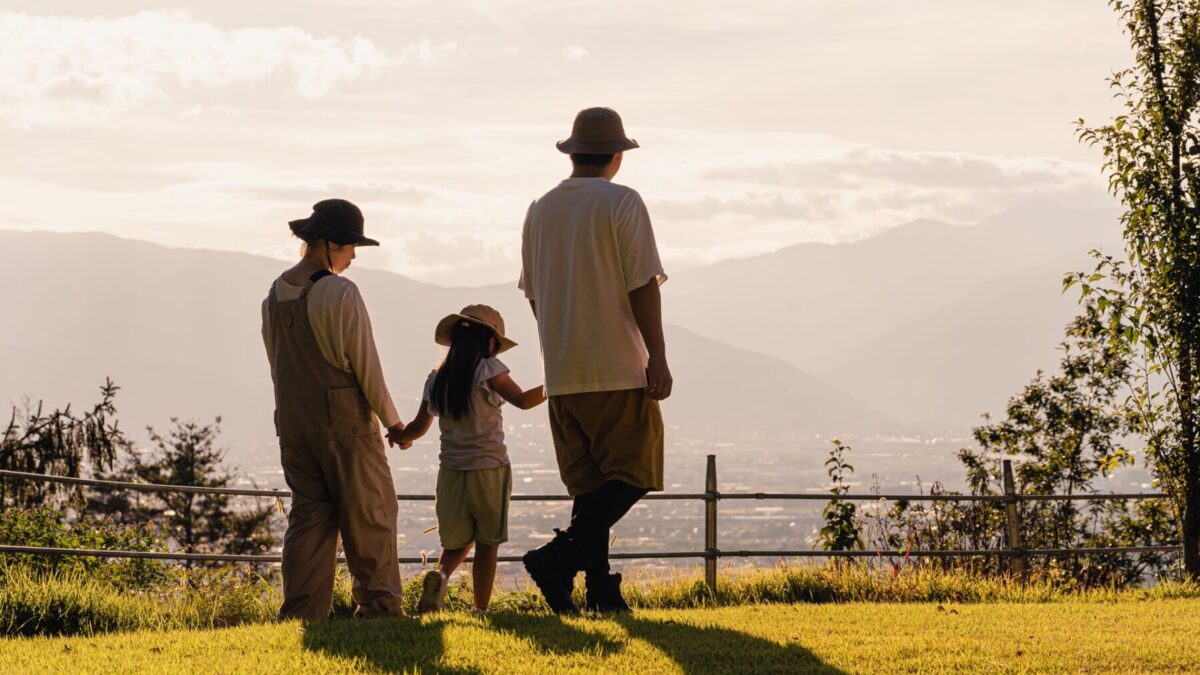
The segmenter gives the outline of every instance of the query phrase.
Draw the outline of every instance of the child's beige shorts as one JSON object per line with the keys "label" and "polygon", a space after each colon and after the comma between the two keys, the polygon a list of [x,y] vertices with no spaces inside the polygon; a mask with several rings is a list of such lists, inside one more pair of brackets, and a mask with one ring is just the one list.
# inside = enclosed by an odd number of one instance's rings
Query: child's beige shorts
{"label": "child's beige shorts", "polygon": [[489,469],[472,470],[438,469],[435,506],[441,544],[446,549],[462,548],[473,542],[496,545],[508,541],[507,520],[511,491],[511,466],[506,465]]}

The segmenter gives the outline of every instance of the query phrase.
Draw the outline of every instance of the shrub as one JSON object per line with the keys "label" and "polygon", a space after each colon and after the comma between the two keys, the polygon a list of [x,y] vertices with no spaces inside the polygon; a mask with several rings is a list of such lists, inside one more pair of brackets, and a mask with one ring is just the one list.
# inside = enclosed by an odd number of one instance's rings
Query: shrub
{"label": "shrub", "polygon": [[[41,506],[26,509],[10,507],[0,511],[0,544],[27,546],[105,550],[166,551],[166,544],[154,534],[149,525],[119,525],[105,518],[86,517],[70,520],[65,507]],[[166,579],[168,567],[163,561],[138,559],[108,560],[96,557],[19,554],[2,554],[0,558],[0,579],[4,578],[16,567],[39,573],[77,574],[124,589],[145,588]]]}

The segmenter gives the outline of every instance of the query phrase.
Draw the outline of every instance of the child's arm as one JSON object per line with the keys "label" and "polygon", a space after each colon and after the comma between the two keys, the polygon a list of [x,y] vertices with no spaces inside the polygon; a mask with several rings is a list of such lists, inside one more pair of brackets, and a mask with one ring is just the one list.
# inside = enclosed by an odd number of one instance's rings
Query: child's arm
{"label": "child's arm", "polygon": [[395,443],[400,444],[404,450],[427,432],[431,426],[433,418],[428,409],[428,401],[422,401],[421,405],[416,415],[412,421],[405,426],[403,430],[396,434],[392,439]]}
{"label": "child's arm", "polygon": [[527,410],[543,403],[546,399],[544,392],[544,386],[540,385],[524,392],[506,371],[488,380],[488,386],[512,405],[523,410]]}

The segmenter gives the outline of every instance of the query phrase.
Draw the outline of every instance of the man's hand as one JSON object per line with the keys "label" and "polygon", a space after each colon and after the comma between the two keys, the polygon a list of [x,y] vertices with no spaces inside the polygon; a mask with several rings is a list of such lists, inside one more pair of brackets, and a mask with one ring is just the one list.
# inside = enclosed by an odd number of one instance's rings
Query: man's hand
{"label": "man's hand", "polygon": [[396,445],[400,445],[402,450],[412,446],[411,442],[405,443],[401,442],[400,435],[406,427],[402,422],[397,422],[394,426],[388,427],[386,435],[389,445],[389,447],[395,447]]}
{"label": "man's hand", "polygon": [[646,370],[647,380],[646,393],[652,400],[664,400],[671,395],[673,384],[673,379],[665,358],[651,356]]}

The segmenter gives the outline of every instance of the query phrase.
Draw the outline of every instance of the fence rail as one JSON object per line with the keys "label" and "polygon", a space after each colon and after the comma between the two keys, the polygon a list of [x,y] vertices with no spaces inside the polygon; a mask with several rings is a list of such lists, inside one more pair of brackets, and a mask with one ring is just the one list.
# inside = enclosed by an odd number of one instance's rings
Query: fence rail
{"label": "fence rail", "polygon": [[[653,493],[646,496],[647,500],[684,500],[703,501],[705,509],[704,551],[656,551],[610,554],[612,559],[704,559],[706,585],[716,591],[718,562],[722,558],[785,557],[832,558],[914,558],[997,557],[1009,559],[1010,571],[1020,575],[1029,556],[1124,555],[1181,551],[1180,545],[1043,549],[1025,549],[1021,543],[1018,505],[1022,502],[1162,499],[1169,495],[1161,493],[1097,493],[1070,495],[1026,495],[1015,492],[1010,460],[1003,461],[1005,495],[926,495],[850,493],[836,496],[839,500],[852,501],[992,502],[1006,505],[1007,542],[1004,549],[951,550],[852,551],[799,550],[723,550],[718,547],[718,502],[725,500],[774,500],[827,501],[835,496],[828,493],[723,492],[717,489],[716,456],[707,455],[705,491],[700,493]],[[169,485],[89,479],[0,470],[0,478],[144,492],[166,492],[275,498],[280,500],[292,497],[290,491]],[[28,546],[0,545],[0,554],[19,554],[262,564],[282,562],[280,555],[232,555],[197,553],[53,548]],[[513,501],[542,502],[571,501],[568,495],[518,495],[511,496]],[[435,495],[419,494],[398,494],[398,501],[433,501]],[[427,557],[399,557],[399,563],[426,563]],[[520,556],[500,556],[498,562],[520,562]]]}

